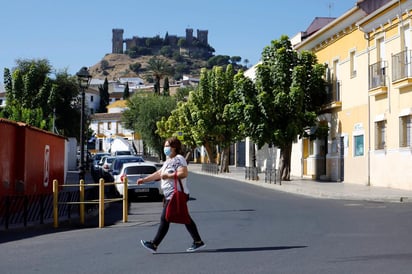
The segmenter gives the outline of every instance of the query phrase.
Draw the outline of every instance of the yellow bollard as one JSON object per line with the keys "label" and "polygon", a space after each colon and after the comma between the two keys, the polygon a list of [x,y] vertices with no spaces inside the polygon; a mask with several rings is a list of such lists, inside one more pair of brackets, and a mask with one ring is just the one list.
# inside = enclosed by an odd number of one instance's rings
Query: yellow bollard
{"label": "yellow bollard", "polygon": [[53,180],[53,216],[54,222],[53,224],[54,228],[58,228],[58,182],[57,180]]}
{"label": "yellow bollard", "polygon": [[99,182],[99,228],[103,228],[104,226],[104,189],[104,179],[100,179]]}
{"label": "yellow bollard", "polygon": [[80,223],[83,224],[85,223],[85,206],[84,202],[85,194],[85,183],[84,179],[81,179],[80,182],[80,198],[79,196],[80,202],[79,208],[80,212],[79,211],[80,218]]}
{"label": "yellow bollard", "polygon": [[124,186],[123,197],[123,221],[124,223],[128,221],[128,180],[127,175],[125,178],[123,188]]}

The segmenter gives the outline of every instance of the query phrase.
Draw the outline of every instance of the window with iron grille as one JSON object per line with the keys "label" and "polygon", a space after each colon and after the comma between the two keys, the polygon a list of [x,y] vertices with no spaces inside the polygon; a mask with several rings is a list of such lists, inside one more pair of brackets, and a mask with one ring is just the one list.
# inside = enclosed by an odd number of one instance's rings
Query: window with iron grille
{"label": "window with iron grille", "polygon": [[382,121],[375,122],[375,149],[378,150],[384,149],[386,144],[386,121],[384,120]]}
{"label": "window with iron grille", "polygon": [[401,116],[400,119],[400,147],[412,147],[412,115],[408,115],[404,116]]}

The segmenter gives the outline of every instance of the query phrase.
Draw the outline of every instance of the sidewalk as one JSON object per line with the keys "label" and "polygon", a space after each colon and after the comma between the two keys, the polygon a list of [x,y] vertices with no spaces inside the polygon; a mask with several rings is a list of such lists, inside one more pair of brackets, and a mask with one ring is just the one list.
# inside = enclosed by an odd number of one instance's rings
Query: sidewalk
{"label": "sidewalk", "polygon": [[319,198],[366,201],[385,202],[412,202],[412,191],[391,188],[370,186],[354,184],[343,182],[324,182],[316,181],[294,177],[289,181],[282,181],[282,185],[265,182],[265,175],[260,172],[258,181],[250,180],[245,179],[245,168],[230,166],[229,169],[229,173],[212,174],[201,171],[201,165],[192,163],[188,165],[189,172],[236,180],[247,183],[280,191],[296,194]]}

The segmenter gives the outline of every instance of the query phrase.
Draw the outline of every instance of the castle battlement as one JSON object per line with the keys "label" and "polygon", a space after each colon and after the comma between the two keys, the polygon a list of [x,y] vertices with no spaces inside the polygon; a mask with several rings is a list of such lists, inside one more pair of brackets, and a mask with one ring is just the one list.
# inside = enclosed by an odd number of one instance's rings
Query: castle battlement
{"label": "castle battlement", "polygon": [[[116,28],[117,29],[112,29],[112,53],[123,53],[134,47],[147,47],[146,41],[149,39],[154,39],[157,37],[142,37],[134,36],[130,38],[123,39],[124,30]],[[186,31],[186,35],[184,37],[180,37],[176,35],[170,35],[166,34],[165,39],[167,38],[168,45],[177,47],[180,39],[185,39],[185,47],[191,47],[195,41],[197,41],[204,45],[208,45],[208,30],[197,30],[197,35],[195,38],[193,35],[193,29],[187,27]]]}

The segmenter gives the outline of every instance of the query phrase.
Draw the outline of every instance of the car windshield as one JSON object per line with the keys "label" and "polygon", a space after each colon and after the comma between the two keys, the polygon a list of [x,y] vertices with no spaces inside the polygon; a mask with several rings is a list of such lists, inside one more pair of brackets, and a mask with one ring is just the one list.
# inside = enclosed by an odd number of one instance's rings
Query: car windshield
{"label": "car windshield", "polygon": [[108,154],[95,154],[94,159],[95,161],[99,161],[103,156],[108,156]]}
{"label": "car windshield", "polygon": [[125,174],[151,174],[155,172],[156,172],[157,169],[155,167],[149,166],[131,166],[126,168],[125,169]]}
{"label": "car windshield", "polygon": [[106,163],[114,163],[112,162],[116,159],[113,157],[109,157],[106,159]]}

